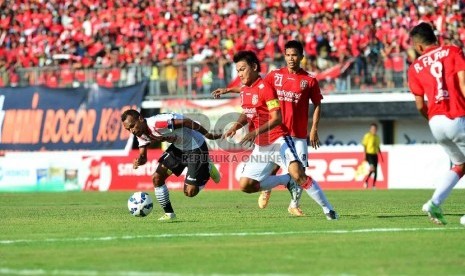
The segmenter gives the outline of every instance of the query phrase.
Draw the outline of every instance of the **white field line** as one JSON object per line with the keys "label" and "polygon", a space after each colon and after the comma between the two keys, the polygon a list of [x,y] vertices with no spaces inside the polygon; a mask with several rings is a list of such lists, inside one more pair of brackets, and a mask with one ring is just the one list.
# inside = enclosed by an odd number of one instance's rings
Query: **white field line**
{"label": "white field line", "polygon": [[[151,271],[147,272],[141,271],[107,271],[85,270],[55,270],[33,269],[20,269],[0,268],[0,275],[11,275],[34,276],[48,275],[69,276],[134,276],[189,276],[202,275],[200,274],[188,274],[160,272],[155,272]],[[234,274],[234,276],[276,276],[288,276],[288,274]],[[203,276],[207,275],[214,276],[227,276],[232,274],[223,274],[214,273],[210,274],[202,274]]]}
{"label": "white field line", "polygon": [[227,233],[223,232],[209,233],[183,233],[143,235],[129,235],[117,236],[95,237],[60,238],[50,238],[34,240],[30,239],[4,240],[0,240],[0,245],[23,243],[44,243],[67,242],[105,241],[122,240],[147,239],[175,238],[182,237],[217,237],[240,236],[246,237],[247,236],[271,236],[288,235],[321,234],[349,234],[364,233],[387,232],[409,232],[434,231],[465,230],[465,227],[433,227],[429,228],[372,228],[348,230],[321,230],[299,231],[273,232],[245,232]]}
{"label": "white field line", "polygon": [[123,272],[119,271],[112,271],[114,272],[106,271],[82,270],[55,270],[33,269],[20,269],[0,268],[0,275],[22,275],[26,276],[47,275],[77,276],[87,276],[110,275],[121,276],[125,275],[132,276],[177,276],[182,274],[173,274],[158,272],[151,272],[131,271],[127,271]]}

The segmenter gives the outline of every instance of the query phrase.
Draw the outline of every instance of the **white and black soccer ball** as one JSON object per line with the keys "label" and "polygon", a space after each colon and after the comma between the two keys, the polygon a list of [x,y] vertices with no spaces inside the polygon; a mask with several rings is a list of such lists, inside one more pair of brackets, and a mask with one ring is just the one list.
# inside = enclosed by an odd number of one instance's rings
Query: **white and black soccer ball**
{"label": "white and black soccer ball", "polygon": [[131,215],[138,217],[144,217],[151,213],[151,212],[153,208],[153,201],[149,194],[145,192],[136,192],[130,196],[128,200],[128,208]]}

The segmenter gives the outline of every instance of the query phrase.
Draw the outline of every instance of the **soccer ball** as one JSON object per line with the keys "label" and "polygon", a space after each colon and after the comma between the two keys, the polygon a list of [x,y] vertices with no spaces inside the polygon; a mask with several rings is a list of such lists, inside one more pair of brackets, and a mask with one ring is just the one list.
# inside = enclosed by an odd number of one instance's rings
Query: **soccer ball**
{"label": "soccer ball", "polygon": [[465,215],[461,217],[460,222],[461,224],[465,226]]}
{"label": "soccer ball", "polygon": [[138,217],[144,217],[148,215],[152,211],[153,207],[153,201],[149,194],[145,192],[136,192],[130,196],[128,200],[128,208],[131,215]]}

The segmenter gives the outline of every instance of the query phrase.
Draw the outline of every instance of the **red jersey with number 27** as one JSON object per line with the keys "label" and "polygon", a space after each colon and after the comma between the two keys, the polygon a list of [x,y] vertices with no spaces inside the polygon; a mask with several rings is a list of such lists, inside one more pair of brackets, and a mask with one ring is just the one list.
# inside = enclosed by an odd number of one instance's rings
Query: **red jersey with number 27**
{"label": "red jersey with number 27", "polygon": [[465,98],[462,94],[459,85],[457,72],[465,70],[465,60],[464,55],[461,49],[455,46],[440,46],[431,48],[411,64],[408,71],[408,79],[409,87],[412,93],[417,96],[426,96],[428,101],[428,118],[430,119],[435,115],[444,115],[451,119],[459,117],[465,116]]}
{"label": "red jersey with number 27", "polygon": [[[270,120],[270,112],[281,109],[275,90],[263,81],[264,80],[260,77],[250,86],[242,86],[240,94],[241,98],[241,105],[243,109],[243,113],[247,116],[247,120],[249,125],[249,131],[253,131]],[[282,124],[257,136],[254,143],[261,146],[272,144],[278,138],[289,134],[287,128]]]}
{"label": "red jersey with number 27", "polygon": [[281,106],[283,120],[283,124],[289,129],[290,135],[297,138],[306,139],[308,135],[309,100],[311,100],[313,104],[320,104],[323,97],[322,96],[317,80],[309,73],[302,68],[294,74],[289,73],[288,68],[285,67],[280,69],[274,70],[268,73],[264,80],[273,87],[274,87],[277,93]]}

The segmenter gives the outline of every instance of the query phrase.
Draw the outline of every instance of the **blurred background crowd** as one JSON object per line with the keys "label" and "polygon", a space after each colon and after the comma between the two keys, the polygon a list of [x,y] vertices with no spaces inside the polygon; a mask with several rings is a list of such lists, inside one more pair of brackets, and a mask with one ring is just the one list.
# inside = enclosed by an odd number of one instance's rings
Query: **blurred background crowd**
{"label": "blurred background crowd", "polygon": [[465,1],[437,0],[368,0],[313,0],[258,0],[254,1],[234,0],[154,0],[140,1],[118,0],[9,0],[0,2],[0,86],[46,85],[50,87],[73,87],[93,83],[108,87],[130,85],[145,78],[150,81],[148,96],[183,96],[207,94],[214,88],[227,85],[236,78],[231,56],[238,50],[254,50],[263,62],[263,73],[283,65],[283,47],[286,41],[296,39],[303,43],[306,57],[302,64],[305,69],[317,75],[325,93],[356,90],[389,90],[405,87],[407,65],[416,57],[408,42],[408,30],[423,20],[429,22],[435,27],[441,43],[458,45],[463,48],[465,41]]}

